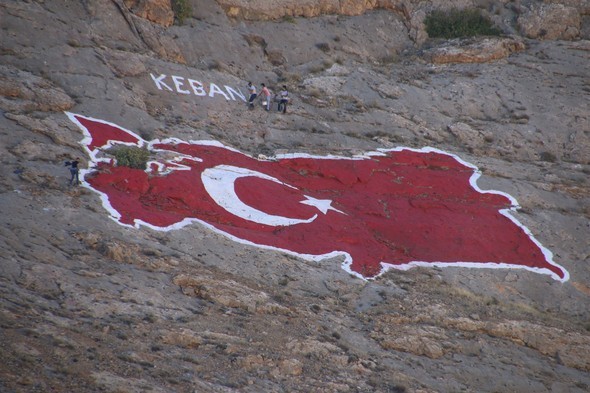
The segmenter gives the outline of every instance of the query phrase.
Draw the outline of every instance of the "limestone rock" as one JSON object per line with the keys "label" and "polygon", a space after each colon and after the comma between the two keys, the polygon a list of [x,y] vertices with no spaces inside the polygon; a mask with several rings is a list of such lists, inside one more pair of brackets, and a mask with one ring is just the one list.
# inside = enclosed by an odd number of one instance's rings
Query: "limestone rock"
{"label": "limestone rock", "polygon": [[21,113],[35,111],[42,111],[46,112],[55,111],[64,111],[73,107],[75,103],[62,89],[56,86],[50,81],[32,74],[26,71],[15,69],[9,66],[2,65],[0,68],[0,108],[8,112]]}
{"label": "limestone rock", "polygon": [[302,364],[299,360],[295,359],[286,359],[279,362],[279,369],[281,374],[288,375],[297,376],[303,374],[303,368]]}
{"label": "limestone rock", "polygon": [[68,130],[69,124],[65,127],[58,122],[50,118],[42,119],[31,117],[26,115],[6,113],[5,116],[19,125],[38,134],[43,135],[49,138],[57,145],[68,146],[73,148],[77,148],[80,146],[72,140],[72,134]]}
{"label": "limestone rock", "polygon": [[326,70],[325,71],[326,74],[332,76],[346,76],[350,74],[350,70],[348,68],[337,63],[334,63],[331,67]]}
{"label": "limestone rock", "polygon": [[174,14],[172,7],[171,0],[124,0],[126,6],[136,15],[155,23],[166,27],[171,26],[174,22]]}
{"label": "limestone rock", "polygon": [[118,77],[137,76],[146,72],[146,68],[144,62],[145,60],[142,56],[122,51],[110,51],[105,54],[106,62],[110,65],[112,70]]}
{"label": "limestone rock", "polygon": [[341,88],[344,84],[346,82],[345,78],[336,76],[323,76],[321,77],[315,77],[304,80],[303,85],[309,88],[313,89],[317,89],[329,96],[336,96],[341,94]]}
{"label": "limestone rock", "polygon": [[168,35],[163,27],[153,24],[142,18],[132,15],[131,18],[138,32],[148,47],[156,53],[156,54],[164,59],[173,61],[178,63],[185,64],[186,62],[185,58],[172,36]]}
{"label": "limestone rock", "polygon": [[461,122],[458,122],[448,125],[447,129],[451,134],[457,138],[459,143],[472,149],[480,148],[493,141],[493,134],[487,131],[480,131],[473,128],[469,125],[465,123]]}
{"label": "limestone rock", "polygon": [[505,58],[515,52],[525,50],[525,45],[523,41],[517,38],[485,38],[483,39],[453,40],[441,47],[428,50],[425,53],[425,57],[431,62],[436,64],[459,63],[481,63],[493,61]]}
{"label": "limestone rock", "polygon": [[305,340],[293,340],[287,343],[286,348],[291,352],[297,354],[301,354],[307,356],[314,356],[320,358],[324,358],[336,353],[340,353],[340,348],[333,344],[326,342],[321,342],[314,339],[310,338]]}
{"label": "limestone rock", "polygon": [[537,350],[544,354],[552,356],[558,356],[561,362],[567,366],[587,371],[590,371],[590,339],[588,335],[574,332],[566,332],[560,329],[542,326],[523,321],[508,321],[503,323],[487,324],[485,328],[486,332],[491,335],[507,338],[517,343]]}
{"label": "limestone rock", "polygon": [[388,336],[383,336],[379,337],[375,335],[380,344],[384,349],[401,351],[421,356],[425,356],[432,359],[437,359],[445,355],[445,351],[442,344],[447,338],[440,328],[432,327],[424,327],[415,329],[402,326],[395,334]]}
{"label": "limestone rock", "polygon": [[581,25],[581,17],[579,12],[576,8],[560,4],[542,4],[534,3],[520,15],[517,22],[522,34],[530,38],[535,38],[553,40],[559,39],[564,40],[570,40],[579,36]]}
{"label": "limestone rock", "polygon": [[56,161],[61,156],[65,155],[65,152],[55,146],[42,143],[37,143],[30,140],[26,140],[10,149],[12,153],[27,160],[35,160]]}
{"label": "limestone rock", "polygon": [[174,284],[179,285],[185,295],[193,296],[214,302],[227,307],[238,308],[246,310],[250,312],[275,313],[288,313],[288,309],[277,304],[271,301],[269,295],[264,292],[254,290],[238,283],[232,280],[219,280],[212,277],[193,277],[185,275],[178,275],[173,280]]}
{"label": "limestone rock", "polygon": [[396,99],[401,97],[405,93],[404,89],[396,85],[393,85],[388,83],[384,83],[377,86],[376,89],[382,97],[388,98],[392,98]]}
{"label": "limestone rock", "polygon": [[180,329],[177,331],[166,331],[162,332],[161,339],[163,343],[170,345],[175,345],[187,348],[197,348],[203,343],[203,339],[195,332],[191,330],[187,329]]}

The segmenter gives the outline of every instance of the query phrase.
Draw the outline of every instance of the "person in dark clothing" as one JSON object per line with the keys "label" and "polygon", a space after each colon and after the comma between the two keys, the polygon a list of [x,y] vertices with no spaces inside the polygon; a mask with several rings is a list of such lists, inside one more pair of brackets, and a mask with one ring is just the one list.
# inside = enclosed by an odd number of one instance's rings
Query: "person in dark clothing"
{"label": "person in dark clothing", "polygon": [[71,177],[69,182],[70,186],[75,181],[74,185],[78,185],[80,184],[79,177],[79,167],[80,158],[76,158],[75,160],[71,161],[67,161],[65,162],[65,166],[69,166]]}

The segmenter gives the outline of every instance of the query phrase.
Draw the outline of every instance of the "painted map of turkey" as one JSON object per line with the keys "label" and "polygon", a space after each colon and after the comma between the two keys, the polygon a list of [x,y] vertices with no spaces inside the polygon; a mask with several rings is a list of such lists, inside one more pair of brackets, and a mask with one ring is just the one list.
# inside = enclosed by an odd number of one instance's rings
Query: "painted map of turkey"
{"label": "painted map of turkey", "polygon": [[[133,132],[106,121],[68,113],[69,118],[86,134],[82,143],[90,154],[91,168],[82,172],[85,185],[100,194],[105,208],[118,223],[138,228],[143,225],[162,231],[179,229],[187,225],[199,223],[239,242],[265,248],[280,250],[308,260],[318,261],[337,256],[344,256],[343,269],[364,279],[374,278],[390,268],[407,269],[413,266],[456,266],[486,268],[520,268],[548,275],[559,281],[568,281],[569,273],[552,261],[552,254],[537,241],[530,231],[509,214],[518,207],[516,200],[503,192],[480,190],[476,183],[479,176],[477,168],[455,156],[433,148],[414,149],[400,148],[369,153],[358,157],[314,156],[299,154],[284,155],[266,160],[254,158],[214,141],[185,141],[174,139],[146,141]],[[115,160],[104,154],[104,150],[118,144],[147,148],[153,158],[146,170],[117,166]]]}

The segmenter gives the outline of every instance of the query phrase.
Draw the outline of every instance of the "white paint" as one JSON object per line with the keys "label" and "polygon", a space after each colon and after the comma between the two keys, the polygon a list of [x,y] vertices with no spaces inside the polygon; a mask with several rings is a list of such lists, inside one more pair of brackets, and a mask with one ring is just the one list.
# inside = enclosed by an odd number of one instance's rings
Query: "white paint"
{"label": "white paint", "polygon": [[193,90],[194,95],[199,96],[203,96],[207,95],[206,91],[204,89],[203,84],[199,81],[194,80],[192,79],[188,79],[189,84]]}
{"label": "white paint", "polygon": [[156,86],[159,90],[163,90],[162,87],[163,87],[170,91],[173,91],[173,89],[165,83],[162,81],[165,77],[166,79],[166,75],[162,74],[157,77],[150,73],[150,75]]}
{"label": "white paint", "polygon": [[290,218],[281,216],[271,215],[250,206],[241,201],[235,191],[235,181],[240,178],[249,177],[256,177],[267,180],[295,189],[296,188],[280,181],[275,178],[259,172],[243,168],[226,165],[221,165],[204,170],[201,175],[201,179],[207,192],[216,203],[230,213],[236,216],[246,220],[265,225],[274,226],[287,226],[311,222],[317,218],[317,214],[306,220]]}
{"label": "white paint", "polygon": [[215,94],[220,94],[224,96],[226,100],[230,100],[230,99],[216,84],[212,83],[211,82],[210,87],[209,97],[214,97]]}
{"label": "white paint", "polygon": [[225,91],[216,84],[214,83],[208,83],[208,87],[200,81],[193,79],[175,75],[170,75],[171,82],[167,81],[168,75],[164,74],[155,75],[150,72],[150,76],[159,91],[165,90],[185,95],[192,95],[204,97],[215,98],[216,95],[222,95],[226,101],[236,101],[236,97],[245,102],[246,102],[245,96],[240,89],[235,89],[224,84]]}
{"label": "white paint", "polygon": [[307,199],[299,203],[315,207],[319,210],[325,215],[330,210],[346,215],[347,214],[331,206],[333,200],[325,199],[318,199],[305,195],[304,195]]}
{"label": "white paint", "polygon": [[190,94],[190,92],[191,91],[182,89],[182,88],[184,85],[184,78],[182,77],[176,76],[172,76],[172,79],[176,88],[176,90],[178,93],[185,94]]}
{"label": "white paint", "polygon": [[234,90],[232,87],[225,85],[224,86],[229,95],[231,96],[232,100],[236,100],[235,99],[234,93],[235,94],[243,101],[246,102],[246,100],[245,96],[238,87],[238,91]]}

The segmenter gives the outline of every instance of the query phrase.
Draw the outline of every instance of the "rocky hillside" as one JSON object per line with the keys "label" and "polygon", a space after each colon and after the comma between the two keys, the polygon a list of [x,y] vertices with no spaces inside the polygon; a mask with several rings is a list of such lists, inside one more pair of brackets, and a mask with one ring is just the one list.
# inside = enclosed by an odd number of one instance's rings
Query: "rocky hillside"
{"label": "rocky hillside", "polygon": [[[0,295],[0,392],[586,392],[590,391],[590,6],[587,0],[542,1],[284,0],[192,0],[184,18],[169,0],[0,0],[0,8]],[[483,172],[476,184],[514,196],[522,208],[513,214],[570,274],[566,282],[525,269],[476,269],[464,267],[416,267],[405,271],[392,269],[372,281],[363,280],[342,269],[340,255],[314,263],[285,252],[239,243],[199,223],[168,231],[121,225],[110,217],[99,194],[84,186],[70,186],[67,162],[79,156],[84,170],[91,159],[81,143],[85,135],[65,112],[79,114],[118,125],[145,139],[213,140],[257,158],[293,153],[346,156],[398,146],[439,148],[477,166]],[[500,37],[453,40],[429,39],[423,20],[433,9],[478,8],[503,32]],[[274,92],[287,84],[293,100],[286,114],[257,107],[249,111],[242,99],[248,81],[267,84]]]}

